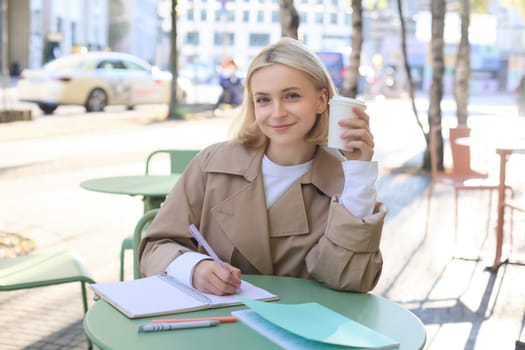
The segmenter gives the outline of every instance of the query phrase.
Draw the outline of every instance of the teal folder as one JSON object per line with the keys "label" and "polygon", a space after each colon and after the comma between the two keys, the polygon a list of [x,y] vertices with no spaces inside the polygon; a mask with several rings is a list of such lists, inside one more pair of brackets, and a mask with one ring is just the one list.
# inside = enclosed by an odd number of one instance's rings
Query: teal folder
{"label": "teal folder", "polygon": [[367,327],[317,303],[291,304],[268,303],[244,298],[238,298],[252,310],[235,311],[231,313],[249,326],[259,332],[286,349],[354,349],[395,349],[399,347],[399,342]]}

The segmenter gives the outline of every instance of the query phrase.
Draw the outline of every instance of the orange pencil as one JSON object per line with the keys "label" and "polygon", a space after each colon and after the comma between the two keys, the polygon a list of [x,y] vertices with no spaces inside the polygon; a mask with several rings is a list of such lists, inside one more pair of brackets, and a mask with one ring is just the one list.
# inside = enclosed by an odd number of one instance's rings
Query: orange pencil
{"label": "orange pencil", "polygon": [[233,316],[224,316],[222,317],[207,317],[195,318],[173,319],[159,319],[153,320],[150,322],[155,323],[171,323],[184,322],[201,321],[210,320],[214,320],[218,321],[222,323],[227,323],[236,322],[237,318]]}

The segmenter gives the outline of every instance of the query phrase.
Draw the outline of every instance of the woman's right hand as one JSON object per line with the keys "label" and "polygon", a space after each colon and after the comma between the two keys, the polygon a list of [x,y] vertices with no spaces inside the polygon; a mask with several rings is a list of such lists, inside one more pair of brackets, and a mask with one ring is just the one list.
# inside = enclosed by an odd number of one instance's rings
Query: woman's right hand
{"label": "woman's right hand", "polygon": [[193,286],[203,292],[218,295],[228,295],[235,294],[237,289],[241,286],[241,279],[240,277],[241,273],[240,269],[226,263],[224,264],[228,267],[229,271],[228,271],[218,263],[213,260],[201,260],[195,267],[193,273]]}

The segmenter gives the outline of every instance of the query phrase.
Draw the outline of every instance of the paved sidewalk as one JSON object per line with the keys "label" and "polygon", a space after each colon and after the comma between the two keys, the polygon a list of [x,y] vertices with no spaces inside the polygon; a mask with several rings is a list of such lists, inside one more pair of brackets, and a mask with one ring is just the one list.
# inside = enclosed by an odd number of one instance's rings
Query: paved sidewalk
{"label": "paved sidewalk", "polygon": [[[425,236],[426,198],[429,176],[419,171],[424,143],[407,101],[370,102],[369,106],[377,147],[376,157],[382,166],[377,193],[389,210],[383,233],[382,249],[385,261],[383,275],[374,293],[398,302],[418,315],[425,324],[428,350],[483,349],[514,349],[514,342],[525,322],[525,265],[512,263],[502,266],[496,274],[483,270],[491,262],[494,246],[495,209],[491,213],[492,219],[490,233],[485,230],[488,197],[482,193],[461,194],[459,240],[454,244],[452,194],[449,188],[437,187],[433,198],[429,232]],[[118,252],[121,240],[132,232],[134,225],[142,213],[142,202],[137,198],[90,192],[80,188],[78,184],[87,178],[143,172],[145,156],[153,149],[167,147],[195,148],[223,139],[231,118],[223,117],[185,121],[159,121],[158,112],[140,109],[132,114],[116,112],[110,115],[58,116],[0,126],[0,230],[22,233],[36,241],[38,251],[66,248],[79,251],[97,281],[112,281],[118,278]],[[79,286],[75,284],[0,293],[0,349],[85,349]],[[472,124],[493,125],[515,110],[509,97],[489,101],[477,100],[473,103]],[[525,215],[516,214],[511,260],[525,264]],[[523,157],[510,158],[514,175],[523,170]],[[525,184],[517,177],[512,179],[521,193],[525,191]],[[445,103],[445,125],[454,123]],[[131,255],[127,255],[127,278],[131,278]]]}

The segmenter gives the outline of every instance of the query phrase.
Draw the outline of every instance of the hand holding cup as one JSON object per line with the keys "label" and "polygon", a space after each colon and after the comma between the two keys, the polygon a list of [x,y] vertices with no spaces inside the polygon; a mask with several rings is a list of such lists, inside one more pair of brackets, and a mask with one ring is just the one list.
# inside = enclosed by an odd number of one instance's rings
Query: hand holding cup
{"label": "hand holding cup", "polygon": [[370,131],[369,124],[369,115],[365,112],[366,106],[363,101],[340,96],[335,96],[330,99],[328,141],[328,147],[336,148],[342,151],[347,159],[368,161],[372,159],[374,148],[373,136]]}

